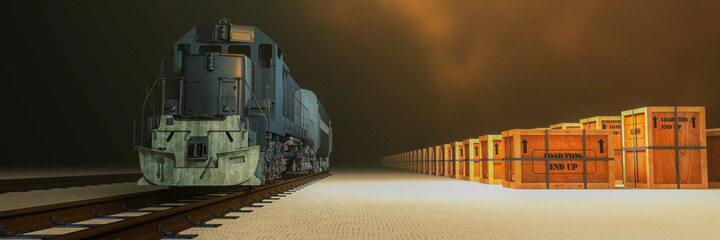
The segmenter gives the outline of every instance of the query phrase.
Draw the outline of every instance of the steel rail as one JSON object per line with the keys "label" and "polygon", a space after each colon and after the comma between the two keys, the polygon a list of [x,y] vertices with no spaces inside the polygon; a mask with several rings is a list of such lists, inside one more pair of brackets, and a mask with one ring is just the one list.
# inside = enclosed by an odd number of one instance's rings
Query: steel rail
{"label": "steel rail", "polygon": [[4,226],[4,230],[8,232],[22,233],[54,227],[55,226],[50,219],[54,216],[59,217],[59,220],[65,222],[75,222],[82,221],[94,218],[91,212],[94,210],[99,213],[106,214],[114,214],[124,212],[123,203],[126,207],[135,208],[146,207],[148,201],[160,201],[161,195],[170,190],[156,190],[154,191],[142,192],[129,194],[77,201],[41,206],[19,209],[4,211],[0,212],[0,225]]}
{"label": "steel rail", "polygon": [[157,239],[165,237],[160,230],[171,233],[176,233],[194,226],[189,220],[204,222],[224,214],[231,212],[231,208],[245,208],[247,203],[267,203],[265,200],[311,181],[329,175],[328,170],[316,173],[257,187],[246,191],[237,192],[192,203],[136,217],[67,234],[49,238],[54,240],[77,239]]}
{"label": "steel rail", "polygon": [[134,182],[142,177],[142,173],[128,173],[126,174],[92,175],[74,176],[49,177],[35,178],[11,179],[0,179],[0,193],[10,192],[57,188],[62,187],[69,187],[102,184],[129,182]]}

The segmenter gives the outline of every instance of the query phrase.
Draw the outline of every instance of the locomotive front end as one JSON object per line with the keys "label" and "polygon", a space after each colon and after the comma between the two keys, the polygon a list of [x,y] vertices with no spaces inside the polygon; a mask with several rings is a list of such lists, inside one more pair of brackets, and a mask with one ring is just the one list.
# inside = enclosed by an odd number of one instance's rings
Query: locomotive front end
{"label": "locomotive front end", "polygon": [[243,116],[244,96],[250,95],[249,84],[252,78],[252,61],[243,54],[221,54],[217,52],[206,52],[194,54],[184,54],[181,58],[181,75],[172,79],[163,79],[162,90],[164,96],[165,80],[176,82],[177,99],[163,99],[163,114],[150,120],[149,146],[137,146],[141,167],[144,177],[138,184],[177,186],[261,185],[261,181],[255,175],[260,157],[260,147],[256,145],[249,147],[248,119]]}

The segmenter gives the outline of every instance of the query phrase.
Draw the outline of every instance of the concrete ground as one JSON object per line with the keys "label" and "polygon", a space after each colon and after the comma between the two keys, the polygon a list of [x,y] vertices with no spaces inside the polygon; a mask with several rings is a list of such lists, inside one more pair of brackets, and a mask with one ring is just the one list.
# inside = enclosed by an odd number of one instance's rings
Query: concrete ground
{"label": "concrete ground", "polygon": [[217,219],[209,222],[224,224],[218,228],[191,228],[181,233],[201,235],[197,239],[447,239],[720,239],[720,190],[642,190],[628,189],[606,190],[515,190],[502,187],[420,174],[390,170],[372,171],[333,171],[333,175],[261,208],[254,208],[252,213],[230,213],[241,218],[232,220]]}

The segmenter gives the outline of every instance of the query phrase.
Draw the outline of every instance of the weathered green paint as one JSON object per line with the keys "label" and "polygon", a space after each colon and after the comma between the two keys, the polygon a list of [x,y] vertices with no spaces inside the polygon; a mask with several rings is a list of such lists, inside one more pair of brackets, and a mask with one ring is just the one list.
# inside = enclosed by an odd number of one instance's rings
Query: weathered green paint
{"label": "weathered green paint", "polygon": [[[225,185],[260,185],[260,181],[254,175],[260,155],[260,146],[248,147],[248,136],[246,128],[241,128],[241,116],[234,115],[228,116],[223,119],[174,119],[169,115],[163,115],[160,119],[160,126],[152,131],[151,149],[137,147],[140,159],[141,168],[145,177],[137,182],[141,185],[149,184],[173,186],[202,186]],[[187,158],[188,152],[188,139],[195,136],[208,138],[208,160],[192,160]],[[173,119],[173,125],[168,125],[168,119]],[[233,139],[232,143],[227,136],[227,132]],[[169,139],[169,135],[174,132],[173,136]]]}

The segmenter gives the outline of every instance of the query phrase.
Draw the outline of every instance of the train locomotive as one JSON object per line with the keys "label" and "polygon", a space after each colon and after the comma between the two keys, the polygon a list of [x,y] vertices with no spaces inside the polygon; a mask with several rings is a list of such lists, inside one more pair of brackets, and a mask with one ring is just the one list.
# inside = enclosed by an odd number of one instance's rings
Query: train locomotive
{"label": "train locomotive", "polygon": [[287,57],[274,41],[256,27],[234,25],[224,17],[218,24],[194,27],[173,44],[172,77],[163,77],[164,60],[161,66],[161,75],[145,92],[145,100],[139,111],[134,124],[135,132],[134,146],[138,153],[143,177],[138,181],[139,185],[190,186],[225,186],[234,185],[257,186],[290,176],[304,175],[324,170],[330,167],[329,157],[332,150],[332,127],[328,113],[312,91],[301,88],[290,74],[290,70],[285,61]]}

